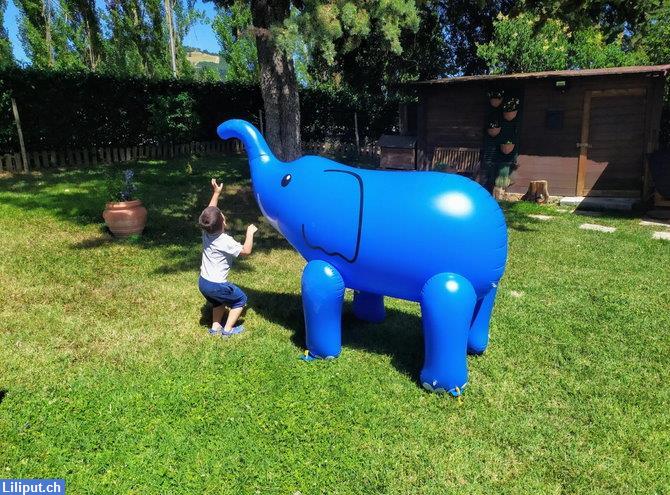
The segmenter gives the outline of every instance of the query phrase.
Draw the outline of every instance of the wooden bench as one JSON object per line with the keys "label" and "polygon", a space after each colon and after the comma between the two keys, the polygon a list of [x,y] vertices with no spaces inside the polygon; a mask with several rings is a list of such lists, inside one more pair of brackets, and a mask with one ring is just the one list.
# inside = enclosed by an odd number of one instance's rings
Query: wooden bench
{"label": "wooden bench", "polygon": [[472,178],[476,178],[479,173],[481,166],[481,150],[472,148],[440,147],[435,147],[431,162],[431,170],[443,171],[449,173],[455,173]]}

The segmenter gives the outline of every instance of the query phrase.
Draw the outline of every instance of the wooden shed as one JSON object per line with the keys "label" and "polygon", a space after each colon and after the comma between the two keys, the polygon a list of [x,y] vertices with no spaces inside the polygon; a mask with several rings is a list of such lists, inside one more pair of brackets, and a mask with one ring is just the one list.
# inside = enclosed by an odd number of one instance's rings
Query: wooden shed
{"label": "wooden shed", "polygon": [[[436,153],[445,156],[463,154],[469,156],[479,153],[481,169],[497,162],[509,164],[508,192],[525,193],[531,180],[548,180],[551,194],[562,196],[586,196],[639,197],[649,193],[648,155],[657,149],[665,81],[670,65],[510,74],[456,77],[415,83],[418,94],[417,121],[417,168],[430,169],[436,165]],[[503,113],[503,109],[516,108],[516,113]],[[493,131],[496,124],[501,128],[496,136]]]}

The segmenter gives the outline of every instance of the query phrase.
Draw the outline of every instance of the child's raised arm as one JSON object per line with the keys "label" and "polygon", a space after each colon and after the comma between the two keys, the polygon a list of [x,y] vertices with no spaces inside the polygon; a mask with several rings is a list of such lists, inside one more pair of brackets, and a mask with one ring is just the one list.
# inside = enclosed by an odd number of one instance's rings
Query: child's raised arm
{"label": "child's raised arm", "polygon": [[211,185],[213,193],[210,201],[208,205],[208,207],[217,206],[218,204],[219,197],[221,193],[223,188],[223,184],[217,184],[216,179],[212,178],[211,181]]}
{"label": "child's raised arm", "polygon": [[253,247],[253,235],[257,232],[258,228],[253,224],[252,224],[247,227],[245,242],[244,242],[242,250],[240,251],[240,255],[247,256],[251,254]]}

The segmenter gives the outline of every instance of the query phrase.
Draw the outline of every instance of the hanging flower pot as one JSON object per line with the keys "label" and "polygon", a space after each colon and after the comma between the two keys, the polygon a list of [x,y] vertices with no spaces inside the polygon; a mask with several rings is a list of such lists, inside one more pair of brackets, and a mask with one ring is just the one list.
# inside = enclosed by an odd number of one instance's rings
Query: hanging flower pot
{"label": "hanging flower pot", "polygon": [[510,141],[506,142],[501,144],[500,147],[501,152],[506,155],[510,154],[514,149],[516,144]]}
{"label": "hanging flower pot", "polygon": [[490,122],[487,128],[487,132],[489,136],[493,138],[497,137],[500,133],[501,132],[501,128],[499,122],[495,121],[491,121],[493,122]]}
{"label": "hanging flower pot", "polygon": [[512,110],[514,111],[503,112],[503,118],[507,121],[511,121],[515,119],[518,113],[518,110]]}
{"label": "hanging flower pot", "polygon": [[502,103],[504,94],[504,91],[500,90],[492,90],[488,92],[489,101],[491,106],[495,108],[499,108]]}
{"label": "hanging flower pot", "polygon": [[511,121],[515,119],[517,115],[520,102],[519,98],[510,98],[505,101],[502,108],[503,112],[503,118],[507,121]]}

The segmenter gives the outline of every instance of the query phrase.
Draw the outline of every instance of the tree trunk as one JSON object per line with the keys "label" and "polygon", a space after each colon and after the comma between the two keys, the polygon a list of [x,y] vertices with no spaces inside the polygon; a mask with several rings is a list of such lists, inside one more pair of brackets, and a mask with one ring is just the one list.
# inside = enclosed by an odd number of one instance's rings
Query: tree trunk
{"label": "tree trunk", "polygon": [[521,199],[527,201],[543,204],[547,202],[549,198],[548,187],[548,181],[544,180],[538,180],[536,181],[530,181],[527,191]]}
{"label": "tree trunk", "polygon": [[290,2],[286,0],[252,0],[251,4],[260,72],[260,85],[265,111],[266,140],[277,157],[288,162],[301,156],[300,121],[300,112],[298,86],[293,60],[279,48],[275,44],[269,28],[274,25],[280,25],[289,15]]}

